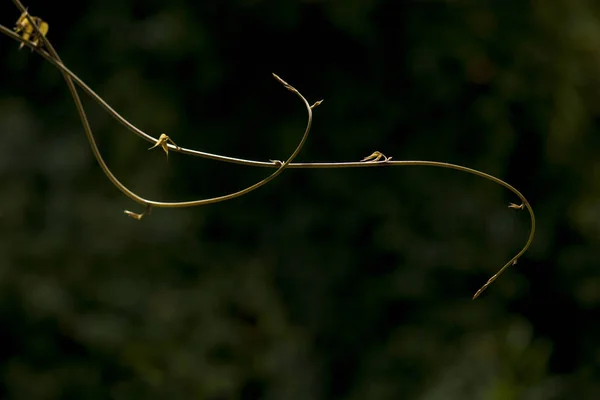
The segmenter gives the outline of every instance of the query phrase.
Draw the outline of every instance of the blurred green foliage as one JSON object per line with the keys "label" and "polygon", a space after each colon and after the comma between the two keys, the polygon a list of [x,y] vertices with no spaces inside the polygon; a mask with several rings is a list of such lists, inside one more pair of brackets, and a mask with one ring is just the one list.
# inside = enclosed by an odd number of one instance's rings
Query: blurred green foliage
{"label": "blurred green foliage", "polygon": [[[527,214],[508,209],[509,193],[487,181],[453,171],[414,167],[359,170],[288,170],[269,185],[240,199],[197,209],[159,210],[139,223],[121,213],[135,206],[108,183],[93,159],[62,78],[53,67],[7,38],[0,38],[0,335],[0,399],[28,399],[420,399],[425,400],[600,399],[600,246],[600,138],[597,134],[600,97],[600,3],[591,0],[521,1],[326,1],[176,1],[97,0],[77,3],[29,2],[29,11],[50,23],[49,37],[69,67],[134,124],[157,137],[163,131],[182,146],[244,158],[281,159],[293,150],[306,122],[302,105],[269,76],[273,71],[299,89],[311,101],[326,99],[315,112],[314,129],[299,161],[356,161],[378,149],[394,159],[426,159],[458,163],[497,175],[522,191],[534,206],[539,224],[533,248],[474,303],[471,294],[524,244],[528,227]],[[159,200],[186,200],[223,194],[260,180],[267,172],[172,154],[168,163],[86,98],[85,103],[106,161],[124,183],[143,196]],[[0,23],[10,27],[20,14],[7,3],[0,13]]]}

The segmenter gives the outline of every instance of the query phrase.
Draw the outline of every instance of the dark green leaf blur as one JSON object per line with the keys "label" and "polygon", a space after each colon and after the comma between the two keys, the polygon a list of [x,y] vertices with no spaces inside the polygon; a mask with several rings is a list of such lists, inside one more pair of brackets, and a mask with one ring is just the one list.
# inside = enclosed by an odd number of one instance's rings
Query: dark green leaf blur
{"label": "dark green leaf blur", "polygon": [[[284,171],[275,181],[241,198],[195,209],[156,209],[140,222],[127,217],[122,210],[144,211],[110,184],[93,158],[64,81],[56,68],[8,37],[0,36],[0,399],[21,400],[55,399],[358,400],[497,400],[600,399],[600,3],[593,0],[516,1],[250,0],[224,1],[93,0],[85,2],[29,1],[24,6],[50,24],[48,35],[66,65],[132,123],[155,137],[165,132],[180,146],[251,160],[286,159],[301,138],[307,117],[301,101],[271,77],[273,71],[298,89],[310,102],[325,99],[314,115],[313,130],[297,162],[357,161],[377,150],[396,160],[434,160],[461,164],[502,178],[528,197],[539,221],[532,248],[474,302],[472,294],[524,245],[530,228],[527,212],[507,208],[519,199],[493,182],[457,171],[424,167]],[[171,152],[169,156],[127,131],[87,96],[81,94],[102,153],[115,175],[131,190],[156,201],[181,201],[219,196],[245,187],[265,177],[271,170],[226,164]],[[8,0],[0,8],[0,24],[12,27],[20,14]]]}

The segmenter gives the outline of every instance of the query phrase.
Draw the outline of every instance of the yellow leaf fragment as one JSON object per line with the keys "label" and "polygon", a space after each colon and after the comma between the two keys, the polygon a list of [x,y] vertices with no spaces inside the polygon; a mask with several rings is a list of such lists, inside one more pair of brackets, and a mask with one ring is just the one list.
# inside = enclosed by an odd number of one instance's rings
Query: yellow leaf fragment
{"label": "yellow leaf fragment", "polygon": [[[21,15],[17,21],[14,31],[19,34],[23,39],[31,42],[34,46],[39,47],[42,36],[45,37],[49,29],[49,25],[40,18],[38,17],[28,16],[27,10],[21,14]],[[34,26],[31,21],[37,26],[41,34],[41,35],[36,31]],[[23,48],[24,43],[20,43],[19,49]]]}

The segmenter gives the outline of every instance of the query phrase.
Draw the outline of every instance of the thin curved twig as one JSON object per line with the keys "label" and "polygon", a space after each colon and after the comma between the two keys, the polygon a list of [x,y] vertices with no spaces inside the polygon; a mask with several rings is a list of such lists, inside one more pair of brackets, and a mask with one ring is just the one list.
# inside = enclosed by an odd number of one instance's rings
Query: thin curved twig
{"label": "thin curved twig", "polygon": [[[302,147],[310,130],[312,122],[312,109],[320,104],[320,100],[311,106],[299,92],[276,75],[273,76],[288,89],[301,98],[308,110],[308,123],[301,141],[291,156],[284,162],[273,160],[266,162],[230,157],[185,148],[165,143],[168,149],[185,154],[231,163],[257,167],[278,168],[275,172],[261,181],[247,188],[228,195],[208,199],[184,202],[160,202],[144,199],[128,189],[117,180],[108,168],[102,158],[96,144],[84,110],[73,83],[75,83],[120,123],[132,132],[150,142],[157,144],[158,140],[139,129],[128,121],[117,112],[77,76],[64,65],[48,40],[41,34],[41,38],[48,52],[39,47],[33,45],[6,27],[0,25],[0,32],[26,45],[35,51],[60,70],[64,77],[73,97],[93,152],[102,169],[109,179],[126,195],[136,201],[146,206],[146,211],[140,215],[127,211],[130,216],[139,219],[144,215],[150,213],[152,206],[161,207],[188,207],[209,204],[231,199],[245,194],[267,183],[281,173],[284,168],[309,169],[352,168],[395,166],[426,166],[453,169],[475,175],[494,182],[506,188],[516,195],[521,201],[520,205],[510,204],[510,208],[522,209],[526,208],[530,217],[531,226],[528,238],[522,249],[512,258],[477,291],[473,297],[474,300],[509,267],[516,264],[517,260],[528,250],[534,238],[536,225],[534,212],[526,198],[515,188],[501,179],[477,170],[462,166],[443,162],[415,160],[403,161],[393,161],[377,151],[359,162],[305,163],[296,163],[292,162]],[[12,0],[22,13],[26,10],[18,0]],[[38,33],[37,25],[33,24]]]}
{"label": "thin curved twig", "polygon": [[[268,183],[281,173],[299,153],[307,138],[312,124],[312,108],[320,103],[311,106],[300,92],[275,74],[272,75],[286,88],[294,93],[302,100],[306,107],[308,115],[307,126],[301,139],[294,151],[285,162],[279,164],[277,170],[267,177],[252,185],[236,192],[221,196],[205,199],[181,202],[163,202],[145,199],[130,190],[119,181],[110,170],[103,159],[95,141],[91,128],[82,104],[72,80],[71,75],[67,72],[65,66],[65,71],[61,71],[73,98],[93,153],[104,173],[115,186],[134,201],[146,206],[146,211],[140,215],[127,210],[124,212],[138,220],[150,212],[150,207],[177,208],[199,206],[233,199],[246,194]],[[49,61],[62,65],[59,55],[45,36],[39,32],[39,28],[30,17],[23,5],[17,0],[13,0],[18,9],[25,14],[34,28],[39,34],[44,46],[49,52],[43,51],[9,30],[9,36],[16,37],[23,43],[44,56]],[[7,28],[0,26],[0,30],[6,33]],[[78,77],[76,81],[82,82]]]}

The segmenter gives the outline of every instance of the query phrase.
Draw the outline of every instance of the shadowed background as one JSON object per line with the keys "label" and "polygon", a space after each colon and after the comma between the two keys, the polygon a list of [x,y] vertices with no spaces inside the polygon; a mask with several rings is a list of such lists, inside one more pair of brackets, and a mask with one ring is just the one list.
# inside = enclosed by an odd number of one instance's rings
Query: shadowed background
{"label": "shadowed background", "polygon": [[[140,222],[124,216],[123,210],[143,211],[110,184],[93,158],[62,77],[52,66],[5,36],[0,42],[0,399],[263,399],[267,400],[374,399],[460,400],[465,399],[600,399],[600,273],[600,166],[598,128],[600,76],[600,4],[591,0],[457,2],[453,1],[209,1],[95,0],[81,3],[27,2],[30,12],[50,23],[49,37],[66,65],[131,122],[157,138],[163,131],[181,146],[237,157],[262,160],[287,158],[300,139],[307,118],[302,103],[269,75],[274,71],[312,101],[326,99],[315,112],[312,134],[296,161],[357,161],[378,149],[396,160],[423,159],[456,163],[494,174],[516,187],[529,199],[538,217],[538,230],[532,248],[476,301],[471,295],[525,243],[529,227],[527,213],[506,208],[516,197],[496,184],[461,172],[425,167],[407,167],[336,170],[288,170],[267,186],[236,200],[193,209],[157,210]],[[173,153],[168,157],[125,129],[82,93],[104,159],[123,183],[144,197],[171,202],[211,197],[238,190],[263,178],[270,170],[229,165]],[[20,13],[7,1],[0,7],[0,23],[12,27]]]}

